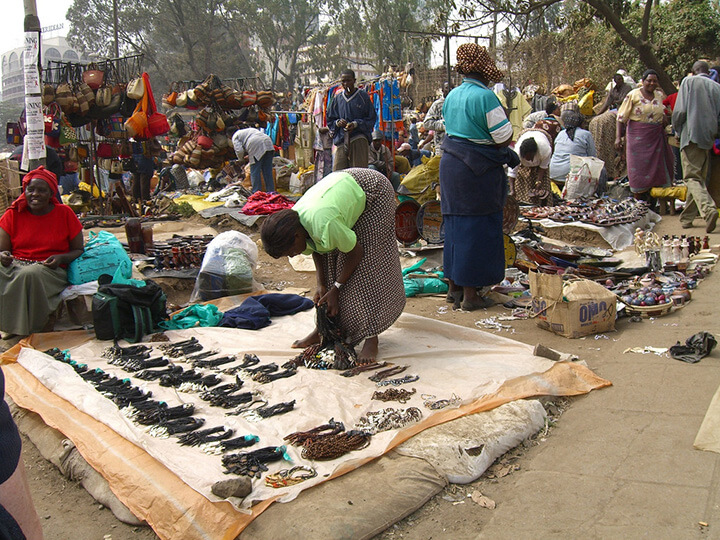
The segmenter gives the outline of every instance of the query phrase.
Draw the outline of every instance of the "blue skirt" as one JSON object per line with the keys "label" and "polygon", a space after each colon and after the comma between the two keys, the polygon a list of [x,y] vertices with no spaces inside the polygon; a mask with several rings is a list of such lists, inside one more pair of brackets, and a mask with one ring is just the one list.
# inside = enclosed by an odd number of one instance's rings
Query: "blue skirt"
{"label": "blue skirt", "polygon": [[505,259],[502,225],[503,217],[502,211],[491,214],[478,216],[472,215],[444,215],[443,220],[445,236],[443,256],[444,274],[458,286],[467,287],[480,287],[498,284],[504,279]]}

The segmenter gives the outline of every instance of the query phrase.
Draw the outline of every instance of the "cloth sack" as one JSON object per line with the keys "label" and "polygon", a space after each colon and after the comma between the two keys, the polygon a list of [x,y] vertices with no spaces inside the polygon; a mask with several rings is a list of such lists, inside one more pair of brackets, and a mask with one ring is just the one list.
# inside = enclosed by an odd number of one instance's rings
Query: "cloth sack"
{"label": "cloth sack", "polygon": [[126,278],[130,277],[132,273],[132,263],[119,240],[112,234],[106,231],[95,233],[91,231],[89,235],[89,239],[85,246],[83,254],[69,264],[67,275],[69,283],[77,285],[97,280],[103,274],[113,275],[117,274]]}
{"label": "cloth sack", "polygon": [[563,191],[563,198],[570,200],[576,200],[582,198],[593,197],[597,189],[599,182],[601,173],[605,165],[603,161],[595,157],[581,156],[570,155],[570,170]]}

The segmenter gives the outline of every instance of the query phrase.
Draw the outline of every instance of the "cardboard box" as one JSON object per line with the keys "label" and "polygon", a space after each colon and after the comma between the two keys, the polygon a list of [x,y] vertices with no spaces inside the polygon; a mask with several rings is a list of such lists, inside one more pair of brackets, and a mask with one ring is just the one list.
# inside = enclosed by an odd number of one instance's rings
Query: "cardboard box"
{"label": "cardboard box", "polygon": [[533,312],[539,327],[569,338],[574,338],[614,330],[616,315],[616,295],[598,283],[587,279],[575,278],[564,280],[562,276],[533,272],[529,272],[529,278]]}

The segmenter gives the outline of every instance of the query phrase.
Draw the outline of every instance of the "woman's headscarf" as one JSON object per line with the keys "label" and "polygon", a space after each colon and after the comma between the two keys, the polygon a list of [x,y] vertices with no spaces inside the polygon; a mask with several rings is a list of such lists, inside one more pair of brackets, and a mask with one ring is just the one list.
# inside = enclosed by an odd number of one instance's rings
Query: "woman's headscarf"
{"label": "woman's headscarf", "polygon": [[564,124],[566,133],[571,140],[574,140],[574,137],[576,128],[580,126],[584,120],[584,116],[579,112],[572,110],[566,110],[561,112],[561,118]]}
{"label": "woman's headscarf", "polygon": [[456,55],[457,55],[456,71],[462,74],[477,73],[484,75],[489,82],[500,82],[504,77],[503,72],[498,69],[486,50],[486,48],[475,43],[464,43],[458,47]]}
{"label": "woman's headscarf", "polygon": [[41,166],[26,174],[22,183],[22,194],[11,204],[10,208],[20,211],[27,209],[28,205],[25,194],[25,190],[30,181],[36,178],[39,178],[43,180],[49,185],[51,192],[50,202],[55,205],[59,203],[55,196],[58,190],[58,182],[57,177],[54,173],[42,166]]}

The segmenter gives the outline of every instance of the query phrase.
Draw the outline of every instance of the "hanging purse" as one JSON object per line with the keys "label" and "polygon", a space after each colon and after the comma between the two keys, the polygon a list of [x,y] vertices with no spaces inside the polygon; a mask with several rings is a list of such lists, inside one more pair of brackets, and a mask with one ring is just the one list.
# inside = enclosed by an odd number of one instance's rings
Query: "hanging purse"
{"label": "hanging purse", "polygon": [[59,138],[61,130],[60,124],[61,116],[61,109],[56,103],[52,103],[48,106],[44,107],[44,132],[46,136],[54,138]]}
{"label": "hanging purse", "polygon": [[68,113],[74,112],[72,110],[73,102],[72,98],[73,96],[71,88],[69,84],[65,82],[58,85],[55,91],[55,100],[60,106],[63,112]]}
{"label": "hanging purse", "polygon": [[[77,143],[78,139],[73,127],[64,114],[62,114],[61,117],[60,135],[59,139],[61,146],[63,146]],[[77,161],[77,153],[76,149],[71,147],[70,150],[74,150],[75,157],[74,161]]]}
{"label": "hanging purse", "polygon": [[47,106],[48,105],[55,101],[55,90],[51,84],[45,84],[43,88],[42,101],[43,105]]}
{"label": "hanging purse", "polygon": [[142,99],[145,93],[144,81],[142,77],[131,80],[128,84],[126,89],[126,93],[131,99],[138,100]]}
{"label": "hanging purse", "polygon": [[97,89],[95,97],[95,102],[98,107],[104,107],[109,106],[113,97],[111,88],[107,86],[102,86]]}
{"label": "hanging purse", "polygon": [[148,109],[146,110],[148,117],[147,121],[148,125],[148,130],[151,136],[158,136],[167,134],[170,130],[170,127],[167,118],[164,114],[158,112],[154,98],[148,74],[143,72],[143,79],[145,87],[145,94],[148,100],[147,103]]}
{"label": "hanging purse", "polygon": [[83,72],[82,77],[82,81],[89,86],[92,90],[97,90],[102,85],[104,81],[104,77],[105,73],[97,68],[97,65],[93,64],[89,64],[87,70]]}
{"label": "hanging purse", "polygon": [[240,104],[243,107],[249,107],[256,104],[257,98],[257,94],[255,91],[247,90],[242,92]]}
{"label": "hanging purse", "polygon": [[118,160],[113,160],[111,164],[110,171],[113,174],[121,174],[123,173],[123,169],[122,162]]}

